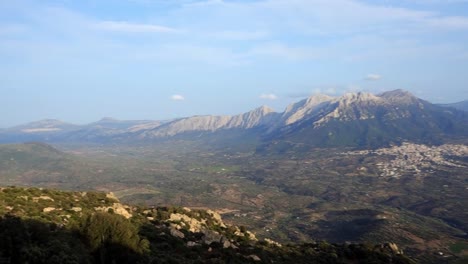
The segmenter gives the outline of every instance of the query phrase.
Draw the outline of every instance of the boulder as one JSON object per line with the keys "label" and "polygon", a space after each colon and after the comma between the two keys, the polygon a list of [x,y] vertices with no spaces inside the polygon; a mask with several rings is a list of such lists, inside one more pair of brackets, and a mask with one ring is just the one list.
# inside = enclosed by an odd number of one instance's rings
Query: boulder
{"label": "boulder", "polygon": [[183,233],[175,228],[171,227],[170,228],[170,234],[175,237],[182,238],[182,240],[185,236],[184,233]]}

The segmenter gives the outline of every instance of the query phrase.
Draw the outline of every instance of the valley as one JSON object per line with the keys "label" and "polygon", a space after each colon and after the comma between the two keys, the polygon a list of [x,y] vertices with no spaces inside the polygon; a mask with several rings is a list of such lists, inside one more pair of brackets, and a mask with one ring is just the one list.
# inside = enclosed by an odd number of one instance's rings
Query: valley
{"label": "valley", "polygon": [[113,192],[122,202],[143,207],[164,207],[171,206],[210,210],[220,213],[227,223],[246,227],[262,239],[271,239],[280,243],[322,241],[341,244],[366,243],[376,244],[395,243],[409,256],[422,263],[462,263],[468,259],[468,137],[468,114],[460,110],[431,104],[401,90],[375,95],[363,93],[347,94],[337,98],[316,95],[288,106],[283,113],[277,113],[266,107],[261,107],[247,113],[235,116],[200,116],[164,121],[121,121],[107,118],[91,124],[79,126],[51,120],[40,121],[0,131],[0,181],[1,186],[28,186],[79,191]]}
{"label": "valley", "polygon": [[[2,160],[17,163],[13,170],[10,164],[1,164],[0,171],[2,185],[37,186],[74,190],[95,190],[115,193],[123,202],[146,206],[180,206],[215,210],[221,213],[226,222],[249,227],[258,237],[269,238],[284,243],[292,241],[301,242],[324,240],[337,243],[354,242],[379,243],[383,240],[397,243],[406,252],[430,263],[433,254],[443,254],[436,262],[454,259],[463,256],[465,251],[455,252],[450,249],[455,245],[467,245],[468,217],[464,208],[468,207],[466,196],[467,183],[466,170],[468,165],[465,145],[444,145],[436,147],[406,143],[400,146],[373,150],[315,149],[298,157],[295,153],[278,156],[267,156],[254,152],[237,152],[205,150],[185,147],[180,149],[164,144],[142,147],[77,146],[57,145],[61,152],[42,144],[31,143],[22,145],[1,145]],[[31,164],[33,157],[37,157],[37,165],[28,167],[24,165]]]}

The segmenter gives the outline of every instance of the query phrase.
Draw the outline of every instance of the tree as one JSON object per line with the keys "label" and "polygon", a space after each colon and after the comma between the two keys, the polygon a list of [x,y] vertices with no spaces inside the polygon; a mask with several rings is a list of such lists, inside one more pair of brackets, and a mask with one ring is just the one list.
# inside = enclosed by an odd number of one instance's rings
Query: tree
{"label": "tree", "polygon": [[82,235],[97,259],[101,263],[122,263],[127,262],[129,263],[139,259],[142,255],[144,253],[148,251],[149,241],[140,239],[137,228],[125,218],[119,215],[99,212],[84,218],[79,228]]}

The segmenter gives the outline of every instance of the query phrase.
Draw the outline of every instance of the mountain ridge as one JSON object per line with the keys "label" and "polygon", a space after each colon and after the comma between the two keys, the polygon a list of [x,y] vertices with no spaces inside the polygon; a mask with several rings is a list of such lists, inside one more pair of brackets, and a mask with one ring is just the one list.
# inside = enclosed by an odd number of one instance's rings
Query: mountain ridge
{"label": "mountain ridge", "polygon": [[441,106],[445,107],[449,107],[464,111],[468,112],[468,100],[458,102],[449,104],[438,104]]}
{"label": "mountain ridge", "polygon": [[218,116],[214,115],[194,116],[165,121],[135,120],[124,121],[108,118],[104,118],[96,122],[80,126],[70,124],[57,120],[45,120],[14,127],[0,132],[4,142],[15,142],[27,140],[35,140],[53,142],[113,142],[170,139],[176,136],[190,141],[196,133],[202,133],[206,137],[216,134],[222,140],[222,133],[239,134],[239,139],[246,134],[250,134],[264,143],[272,139],[291,140],[297,143],[305,143],[317,146],[355,146],[386,145],[411,140],[420,140],[425,143],[438,144],[442,141],[455,137],[465,138],[468,133],[468,113],[452,108],[448,108],[425,101],[404,90],[395,90],[377,94],[363,92],[349,93],[336,97],[318,94],[289,105],[283,112],[276,112],[265,105],[242,114]]}

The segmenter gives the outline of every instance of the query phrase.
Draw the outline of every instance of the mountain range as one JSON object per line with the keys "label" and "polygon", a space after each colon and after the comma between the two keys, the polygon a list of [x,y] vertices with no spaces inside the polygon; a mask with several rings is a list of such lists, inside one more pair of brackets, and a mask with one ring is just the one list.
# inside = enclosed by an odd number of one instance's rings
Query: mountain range
{"label": "mountain range", "polygon": [[103,143],[122,142],[146,142],[175,139],[194,140],[211,140],[216,137],[216,142],[230,141],[237,142],[245,138],[254,139],[257,146],[266,146],[280,142],[296,145],[301,144],[314,147],[343,146],[365,147],[386,145],[408,141],[433,144],[438,144],[451,140],[466,140],[468,133],[468,113],[462,110],[464,103],[449,105],[435,105],[416,97],[408,92],[401,90],[395,90],[375,95],[366,92],[350,93],[337,97],[319,94],[289,105],[281,114],[268,107],[263,106],[246,113],[232,116],[195,116],[163,121],[140,120],[132,121],[122,121],[109,118],[104,118],[100,121],[84,125],[75,125],[56,120],[48,119],[6,129],[0,130],[0,142],[5,143],[26,141]]}
{"label": "mountain range", "polygon": [[451,107],[460,110],[464,111],[468,111],[468,100],[458,102],[449,104],[439,104],[442,106],[447,107]]}

